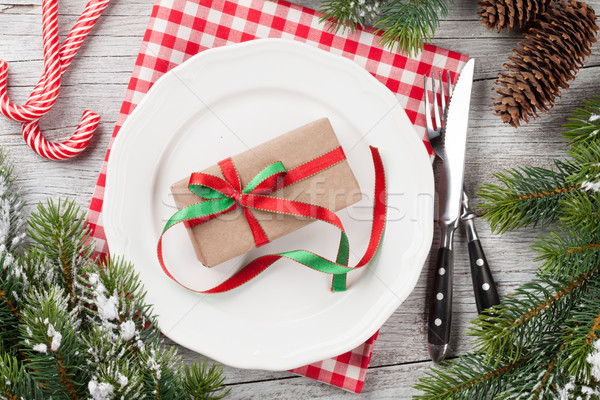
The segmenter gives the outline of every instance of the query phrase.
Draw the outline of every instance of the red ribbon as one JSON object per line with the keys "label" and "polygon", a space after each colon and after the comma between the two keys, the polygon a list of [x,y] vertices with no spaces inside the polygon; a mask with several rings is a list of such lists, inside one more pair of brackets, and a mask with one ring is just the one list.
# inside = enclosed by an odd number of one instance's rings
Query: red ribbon
{"label": "red ribbon", "polygon": [[[252,230],[257,247],[268,242],[266,235],[250,209],[256,209],[274,213],[287,214],[321,220],[337,227],[342,233],[337,260],[333,262],[315,254],[304,250],[298,250],[263,256],[252,261],[231,277],[219,285],[209,290],[199,291],[189,288],[177,281],[165,266],[162,253],[162,234],[158,244],[158,257],[164,272],[174,281],[190,290],[201,293],[222,293],[238,287],[250,280],[281,258],[288,258],[314,269],[334,275],[332,290],[337,291],[345,291],[345,277],[347,272],[368,264],[375,254],[380,242],[385,227],[386,209],[386,192],[385,177],[382,160],[377,149],[370,146],[375,170],[375,188],[373,218],[373,224],[369,244],[364,255],[355,267],[348,267],[348,240],[341,222],[335,213],[324,207],[282,198],[266,196],[275,190],[296,183],[324,170],[344,160],[345,156],[342,149],[339,147],[290,171],[277,171],[261,176],[267,168],[256,176],[261,178],[255,186],[249,188],[254,180],[243,189],[237,172],[230,158],[219,163],[224,179],[203,173],[195,173],[190,176],[189,189],[209,201],[186,207],[174,215],[165,226],[163,233],[178,223],[186,222],[193,226],[201,224],[242,206],[245,216]],[[205,207],[201,212],[195,212],[193,207]],[[215,205],[215,211],[211,210],[211,200]]]}
{"label": "red ribbon", "polygon": [[[241,207],[252,232],[256,247],[261,247],[270,241],[261,225],[251,211],[252,208],[276,213],[285,210],[295,215],[311,217],[311,212],[316,211],[321,217],[316,219],[325,219],[337,226],[336,216],[331,216],[329,210],[322,208],[318,209],[313,205],[267,196],[275,191],[308,178],[345,160],[346,156],[341,147],[338,147],[289,171],[283,171],[271,176],[263,181],[251,191],[244,193],[239,175],[231,158],[224,159],[218,163],[224,179],[211,175],[199,172],[192,173],[188,185],[193,186],[203,186],[214,190],[234,200],[234,205],[220,213],[215,214],[213,218],[219,215],[230,212],[237,208]],[[193,227],[208,221],[200,218],[196,220],[187,221],[187,226]]]}

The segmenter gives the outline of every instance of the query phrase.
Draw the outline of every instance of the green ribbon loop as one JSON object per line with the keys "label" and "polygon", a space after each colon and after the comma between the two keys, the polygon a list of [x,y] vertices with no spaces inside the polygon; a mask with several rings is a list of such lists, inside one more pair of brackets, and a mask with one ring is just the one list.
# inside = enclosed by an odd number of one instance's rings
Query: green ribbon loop
{"label": "green ribbon loop", "polygon": [[256,188],[269,179],[275,176],[286,173],[287,171],[282,162],[280,160],[269,165],[259,172],[245,187],[242,191],[243,193],[248,194],[252,193]]}

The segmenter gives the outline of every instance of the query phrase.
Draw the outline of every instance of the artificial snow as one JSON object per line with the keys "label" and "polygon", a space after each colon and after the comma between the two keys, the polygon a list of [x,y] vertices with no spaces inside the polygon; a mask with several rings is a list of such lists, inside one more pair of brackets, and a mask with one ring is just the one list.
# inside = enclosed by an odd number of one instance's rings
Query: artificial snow
{"label": "artificial snow", "polygon": [[88,383],[88,389],[93,400],[109,400],[113,399],[114,395],[114,390],[113,386],[108,383],[103,382],[99,383],[95,377]]}
{"label": "artificial snow", "polygon": [[[7,239],[11,229],[11,204],[8,198],[2,198],[0,201],[0,244],[5,248]],[[4,197],[6,195],[8,187],[7,177],[3,174],[0,177],[0,197]]]}
{"label": "artificial snow", "polygon": [[33,346],[33,350],[42,353],[47,353],[47,345],[42,343],[40,343]]}
{"label": "artificial snow", "polygon": [[590,116],[588,121],[591,122],[593,122],[600,119],[600,115],[598,114],[592,113]]}
{"label": "artificial snow", "polygon": [[4,257],[4,261],[5,265],[10,265],[12,266],[14,262],[14,258],[13,258],[12,254],[8,253],[6,253]]}
{"label": "artificial snow", "polygon": [[129,382],[127,377],[120,373],[118,373],[118,377],[119,385],[122,387],[120,388],[124,388],[128,383]]}
{"label": "artificial snow", "polygon": [[120,327],[121,335],[123,339],[123,340],[128,341],[132,339],[135,335],[136,334],[136,330],[135,323],[131,320],[127,320],[122,323]]}
{"label": "artificial snow", "polygon": [[50,349],[55,352],[59,349],[61,342],[62,338],[62,334],[59,332],[57,332],[52,324],[49,324],[47,335],[52,338]]}
{"label": "artificial snow", "polygon": [[5,170],[3,169],[1,170],[0,171],[0,196],[2,196],[6,194],[8,189],[7,180],[5,174]]}
{"label": "artificial snow", "polygon": [[590,396],[594,395],[597,396],[600,394],[597,390],[591,387],[586,386],[582,386],[581,391],[582,393],[587,395]]}
{"label": "artificial snow", "polygon": [[89,280],[90,284],[95,285],[98,283],[99,279],[99,275],[97,273],[93,273],[89,275]]}
{"label": "artificial snow", "polygon": [[595,182],[586,181],[582,182],[581,187],[583,190],[591,190],[595,192],[599,191],[600,189],[600,180],[596,182]]}
{"label": "artificial snow", "polygon": [[11,228],[10,213],[10,202],[6,199],[1,199],[0,202],[0,243],[5,246]]}
{"label": "artificial snow", "polygon": [[592,369],[591,371],[592,375],[596,380],[600,380],[600,340],[597,340],[594,344],[594,351],[587,357],[586,361],[591,365]]}
{"label": "artificial snow", "polygon": [[108,325],[112,328],[111,324],[106,324],[109,320],[114,320],[118,318],[118,309],[119,299],[114,295],[107,297],[105,294],[107,290],[105,286],[99,280],[98,274],[91,274],[89,278],[91,284],[97,284],[93,293],[95,298],[95,301],[100,318],[105,322],[105,325]]}
{"label": "artificial snow", "polygon": [[[106,292],[106,289],[102,282],[97,281],[99,282],[98,283],[94,291],[94,294],[96,297],[102,295]],[[97,276],[98,275],[94,274],[95,275]]]}
{"label": "artificial snow", "polygon": [[104,294],[99,294],[96,298],[96,302],[100,318],[107,321],[117,319],[118,317],[118,298],[113,295],[107,298]]}
{"label": "artificial snow", "polygon": [[569,400],[570,398],[571,391],[576,387],[574,386],[573,379],[563,388],[558,390],[559,398],[561,400]]}
{"label": "artificial snow", "polygon": [[136,345],[141,353],[144,354],[146,352],[146,348],[145,343],[141,340],[138,339],[136,343]]}
{"label": "artificial snow", "polygon": [[159,381],[161,377],[161,368],[159,364],[157,363],[155,359],[156,353],[154,349],[151,350],[151,355],[148,359],[147,364],[149,368],[150,369],[155,371],[157,380],[158,379]]}
{"label": "artificial snow", "polygon": [[12,239],[11,246],[12,247],[14,248],[22,242],[26,235],[24,234],[26,233],[22,233],[18,235],[17,235]]}

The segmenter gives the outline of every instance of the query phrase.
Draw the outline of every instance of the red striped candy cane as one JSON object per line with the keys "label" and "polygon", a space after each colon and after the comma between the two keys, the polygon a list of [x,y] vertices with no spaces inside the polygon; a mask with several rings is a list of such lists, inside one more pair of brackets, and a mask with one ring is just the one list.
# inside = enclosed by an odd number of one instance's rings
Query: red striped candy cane
{"label": "red striped candy cane", "polygon": [[62,160],[73,157],[85,149],[89,143],[100,119],[99,115],[88,110],[84,112],[80,123],[72,137],[63,142],[50,142],[45,139],[39,128],[39,119],[49,111],[55,103],[60,90],[61,78],[66,71],[83,42],[110,0],[90,0],[60,48],[58,37],[58,11],[57,0],[43,0],[42,9],[44,64],[44,73],[24,105],[16,105],[9,99],[6,86],[7,82],[8,68],[6,62],[0,60],[0,113],[16,121],[22,122],[22,130],[25,140],[36,153],[49,159]]}

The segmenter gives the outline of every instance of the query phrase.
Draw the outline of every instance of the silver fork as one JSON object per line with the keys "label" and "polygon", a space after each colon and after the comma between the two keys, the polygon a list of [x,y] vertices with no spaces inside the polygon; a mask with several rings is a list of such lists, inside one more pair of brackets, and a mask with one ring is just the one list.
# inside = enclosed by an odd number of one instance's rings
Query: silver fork
{"label": "silver fork", "polygon": [[[467,237],[474,292],[478,313],[481,313],[489,307],[499,304],[499,295],[474,225],[475,214],[470,210],[468,197],[463,186],[463,195],[462,202],[463,210],[461,218],[464,224]],[[438,104],[435,78],[432,72],[431,77],[431,84],[433,95],[433,106],[429,103],[428,88],[428,77],[424,74],[424,88],[426,124],[426,128],[429,141],[437,157],[444,159],[444,141],[443,136],[448,104],[452,95],[452,89],[450,72],[446,69],[448,100],[445,99],[444,84],[441,70],[439,74],[439,81],[441,110]],[[434,130],[433,123],[434,119],[436,125]],[[432,108],[434,116],[431,116]]]}
{"label": "silver fork", "polygon": [[[445,122],[447,109],[441,70],[439,73],[439,81],[442,115],[440,115],[440,108],[437,101],[438,94],[436,88],[434,74],[431,74],[431,80],[433,96],[433,111],[436,125],[436,129],[433,128],[431,113],[432,108],[429,102],[429,97],[427,91],[427,86],[428,79],[427,75],[424,75],[424,91],[425,105],[426,125],[427,133],[430,144],[436,155],[441,159],[443,159],[443,137],[442,133],[445,126]],[[452,89],[450,71],[446,70],[448,86],[448,102],[452,94]]]}

